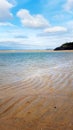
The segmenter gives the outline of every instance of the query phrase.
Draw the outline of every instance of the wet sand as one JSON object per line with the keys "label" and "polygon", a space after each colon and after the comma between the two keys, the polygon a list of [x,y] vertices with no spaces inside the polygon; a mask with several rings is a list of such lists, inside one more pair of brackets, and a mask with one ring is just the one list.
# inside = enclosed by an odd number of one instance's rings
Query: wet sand
{"label": "wet sand", "polygon": [[31,77],[22,81],[15,82],[15,83],[2,86],[0,86],[0,130],[73,130],[73,75],[72,71],[69,73],[65,73],[61,71],[63,73],[59,73],[58,74],[59,70],[58,72],[50,75],[45,74],[37,76]]}

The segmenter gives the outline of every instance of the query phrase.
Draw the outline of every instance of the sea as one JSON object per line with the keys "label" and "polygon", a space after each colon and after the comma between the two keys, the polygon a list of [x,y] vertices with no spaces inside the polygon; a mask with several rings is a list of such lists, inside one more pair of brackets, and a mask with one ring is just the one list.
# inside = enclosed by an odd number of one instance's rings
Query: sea
{"label": "sea", "polygon": [[67,83],[68,85],[71,81],[71,86],[73,83],[73,52],[0,52],[0,86],[15,83],[13,82],[24,81],[31,77],[32,78],[40,77],[45,76],[51,77],[51,80],[58,84],[58,87],[61,82],[62,81]]}

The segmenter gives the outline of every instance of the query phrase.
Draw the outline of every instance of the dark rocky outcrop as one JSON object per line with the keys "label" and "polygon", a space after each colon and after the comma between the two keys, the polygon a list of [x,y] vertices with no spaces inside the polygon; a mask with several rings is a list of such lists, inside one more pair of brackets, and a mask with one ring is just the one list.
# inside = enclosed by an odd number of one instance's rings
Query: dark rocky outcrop
{"label": "dark rocky outcrop", "polygon": [[62,44],[61,46],[54,49],[55,50],[73,50],[73,42],[69,42],[69,43]]}

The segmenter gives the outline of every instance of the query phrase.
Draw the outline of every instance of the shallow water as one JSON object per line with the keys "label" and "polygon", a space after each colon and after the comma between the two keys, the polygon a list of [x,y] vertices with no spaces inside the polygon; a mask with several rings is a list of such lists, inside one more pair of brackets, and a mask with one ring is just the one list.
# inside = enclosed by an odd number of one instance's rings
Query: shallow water
{"label": "shallow water", "polygon": [[73,53],[71,52],[17,52],[13,53],[0,53],[0,85],[4,85],[12,83],[18,81],[22,80],[26,80],[26,79],[31,77],[31,78],[36,76],[40,76],[41,74],[41,76],[45,74],[46,75],[51,76],[51,78],[55,80],[55,82],[60,79],[61,81],[61,78],[65,78],[66,75],[67,77],[67,78],[72,80],[73,78]]}

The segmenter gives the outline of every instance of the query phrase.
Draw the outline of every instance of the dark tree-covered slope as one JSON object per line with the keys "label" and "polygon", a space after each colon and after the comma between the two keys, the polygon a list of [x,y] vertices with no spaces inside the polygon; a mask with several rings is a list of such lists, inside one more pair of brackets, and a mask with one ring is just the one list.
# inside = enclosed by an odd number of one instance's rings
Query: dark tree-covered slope
{"label": "dark tree-covered slope", "polygon": [[69,42],[69,43],[62,44],[61,46],[54,49],[55,50],[73,50],[73,42]]}

